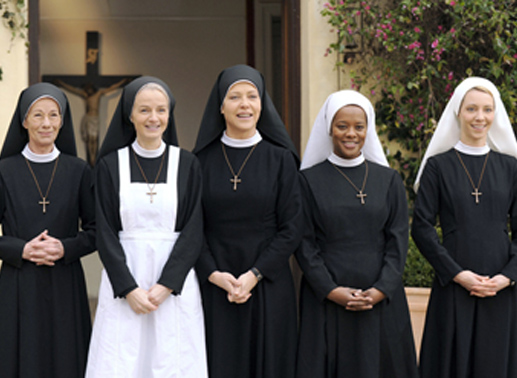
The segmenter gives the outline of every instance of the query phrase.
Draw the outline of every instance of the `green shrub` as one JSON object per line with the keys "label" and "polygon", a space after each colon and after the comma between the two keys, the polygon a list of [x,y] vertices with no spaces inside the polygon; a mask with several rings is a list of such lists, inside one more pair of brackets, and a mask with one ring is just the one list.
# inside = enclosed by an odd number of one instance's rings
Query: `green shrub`
{"label": "green shrub", "polygon": [[404,286],[411,287],[431,287],[434,277],[434,271],[432,267],[422,254],[420,252],[411,237],[410,237],[407,257],[403,277]]}

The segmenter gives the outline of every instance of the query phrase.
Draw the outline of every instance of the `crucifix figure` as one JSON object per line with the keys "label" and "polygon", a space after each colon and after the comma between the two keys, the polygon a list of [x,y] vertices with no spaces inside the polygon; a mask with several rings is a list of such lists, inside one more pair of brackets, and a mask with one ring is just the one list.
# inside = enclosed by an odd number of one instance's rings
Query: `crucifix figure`
{"label": "crucifix figure", "polygon": [[233,190],[236,191],[237,189],[237,184],[241,183],[241,180],[242,179],[238,178],[238,176],[233,176],[235,177],[230,179],[230,180],[233,184]]}
{"label": "crucifix figure", "polygon": [[367,194],[366,194],[361,191],[359,191],[359,193],[355,196],[358,198],[360,198],[361,204],[364,205],[365,203],[364,197],[367,197]]}
{"label": "crucifix figure", "polygon": [[45,212],[46,214],[46,205],[48,205],[51,203],[44,198],[40,201],[39,200],[39,204],[43,206],[42,210],[44,214]]}
{"label": "crucifix figure", "polygon": [[94,165],[98,149],[99,141],[99,130],[100,126],[99,115],[100,101],[101,97],[121,87],[139,75],[99,75],[99,33],[95,31],[88,31],[87,36],[86,59],[86,75],[43,75],[42,80],[46,82],[50,82],[62,87],[71,92],[85,99],[86,111],[81,123],[81,137],[85,144],[87,152],[87,159],[90,165]]}
{"label": "crucifix figure", "polygon": [[476,190],[470,194],[476,197],[475,200],[476,204],[479,204],[479,196],[482,195],[482,192],[480,192],[479,193],[478,188],[473,189]]}

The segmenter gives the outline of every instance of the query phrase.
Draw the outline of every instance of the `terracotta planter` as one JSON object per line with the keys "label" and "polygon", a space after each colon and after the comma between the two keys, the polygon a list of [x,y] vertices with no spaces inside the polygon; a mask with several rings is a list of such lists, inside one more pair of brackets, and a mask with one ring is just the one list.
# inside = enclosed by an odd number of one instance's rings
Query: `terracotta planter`
{"label": "terracotta planter", "polygon": [[431,289],[429,288],[406,287],[405,290],[409,308],[411,319],[417,356],[419,355],[421,341],[425,322],[425,319],[428,302]]}

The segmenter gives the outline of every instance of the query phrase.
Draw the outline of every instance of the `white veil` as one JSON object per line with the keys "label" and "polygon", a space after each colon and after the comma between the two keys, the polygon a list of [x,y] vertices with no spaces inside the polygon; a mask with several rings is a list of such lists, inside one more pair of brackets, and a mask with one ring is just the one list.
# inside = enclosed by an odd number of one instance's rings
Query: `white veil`
{"label": "white veil", "polygon": [[389,166],[380,141],[376,132],[375,123],[375,114],[374,109],[371,103],[365,96],[358,92],[353,90],[343,90],[331,94],[327,99],[316,118],[304,153],[301,165],[301,169],[309,168],[325,160],[332,154],[333,150],[332,138],[330,134],[331,123],[336,113],[343,107],[349,105],[355,105],[361,107],[364,111],[367,117],[367,134],[362,152],[366,159],[385,166]]}
{"label": "white veil", "polygon": [[487,140],[489,147],[495,151],[510,155],[517,157],[517,143],[514,132],[504,105],[501,100],[499,92],[493,83],[486,79],[478,77],[471,77],[466,79],[457,86],[453,94],[441,116],[436,129],[430,142],[420,166],[419,171],[414,186],[415,193],[418,189],[421,176],[428,159],[433,156],[449,150],[454,147],[460,139],[460,127],[458,115],[462,101],[467,92],[475,87],[483,87],[490,91],[493,96],[495,104],[495,111],[493,123],[488,133]]}

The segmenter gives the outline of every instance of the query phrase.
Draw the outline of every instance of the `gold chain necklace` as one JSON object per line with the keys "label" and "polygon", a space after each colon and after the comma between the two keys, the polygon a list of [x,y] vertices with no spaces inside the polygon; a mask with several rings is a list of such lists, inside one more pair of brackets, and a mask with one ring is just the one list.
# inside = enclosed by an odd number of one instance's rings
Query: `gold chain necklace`
{"label": "gold chain necklace", "polygon": [[163,167],[164,159],[165,155],[165,151],[163,152],[161,162],[156,176],[154,182],[151,186],[140,164],[136,154],[134,150],[132,149],[135,160],[140,171],[142,175],[143,176],[149,190],[146,194],[150,196],[150,203],[153,203],[153,196],[157,194],[157,193],[153,191],[155,187]]}
{"label": "gold chain necklace", "polygon": [[365,173],[363,181],[362,188],[360,189],[354,184],[348,176],[333,163],[331,162],[332,166],[349,182],[358,193],[356,197],[360,199],[362,205],[366,204],[365,203],[364,197],[367,197],[367,194],[362,192],[364,191],[368,175],[368,165],[366,159],[365,161]]}
{"label": "gold chain necklace", "polygon": [[460,155],[456,149],[455,151],[457,156],[463,168],[466,173],[471,184],[474,190],[475,191],[470,194],[475,197],[475,203],[479,205],[479,196],[483,194],[482,192],[479,192],[479,190],[484,174],[487,163],[489,157],[490,151],[487,154],[482,169],[478,183],[477,187],[475,186],[471,176],[464,163]]}
{"label": "gold chain necklace", "polygon": [[223,153],[227,164],[233,176],[234,177],[229,180],[233,183],[233,190],[236,191],[237,189],[237,184],[242,182],[240,181],[242,181],[239,177],[242,171],[248,160],[254,151],[258,144],[259,143],[255,144],[248,154],[237,173],[234,172],[233,168],[230,163],[228,158],[224,144],[225,143],[221,143]]}
{"label": "gold chain necklace", "polygon": [[25,160],[35,183],[41,198],[41,201],[38,202],[38,204],[42,205],[42,210],[44,215],[46,212],[46,206],[50,204],[50,201],[47,200],[48,195],[52,185],[55,175],[59,159],[59,154],[54,164],[54,166],[50,180],[46,191],[45,195],[43,195],[41,188],[32,168],[28,159],[26,157]]}

